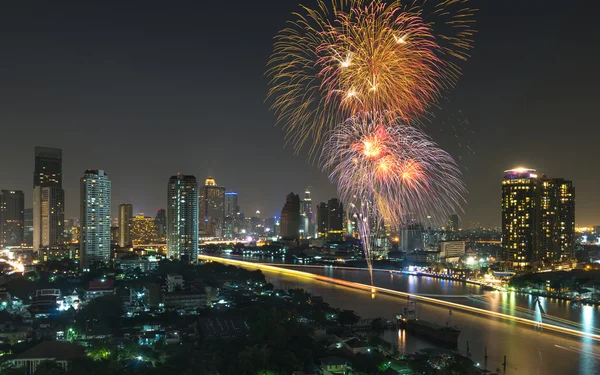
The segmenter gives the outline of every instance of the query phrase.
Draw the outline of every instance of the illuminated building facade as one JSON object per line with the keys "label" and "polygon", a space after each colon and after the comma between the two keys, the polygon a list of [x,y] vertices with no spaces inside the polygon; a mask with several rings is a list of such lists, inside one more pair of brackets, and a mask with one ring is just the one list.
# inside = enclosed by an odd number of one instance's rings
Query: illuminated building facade
{"label": "illuminated building facade", "polygon": [[131,240],[134,245],[148,244],[155,243],[157,238],[155,224],[154,219],[150,217],[146,217],[142,214],[135,217],[131,219]]}
{"label": "illuminated building facade", "polygon": [[108,178],[107,174],[102,170],[87,170],[84,174],[80,181],[81,195],[81,213],[80,218],[81,222],[80,241],[80,245],[81,267],[85,269],[97,262],[104,263],[110,261],[111,243],[111,182]]}
{"label": "illuminated building facade", "polygon": [[510,265],[514,267],[529,265],[536,259],[540,241],[540,185],[538,176],[536,171],[532,169],[519,168],[506,171],[502,183],[502,239],[504,260]]}
{"label": "illuminated building facade", "polygon": [[132,204],[123,203],[119,205],[119,218],[118,222],[119,232],[118,239],[119,237],[119,247],[123,248],[132,246],[131,231],[132,225],[131,221],[133,217],[133,208]]}
{"label": "illuminated building facade", "polygon": [[539,256],[544,260],[550,262],[556,262],[567,261],[574,258],[575,238],[575,190],[571,181],[558,178],[552,179],[542,177],[540,184],[541,188],[540,209],[541,207],[541,247]]}
{"label": "illuminated building facade", "polygon": [[310,188],[308,186],[305,190],[304,198],[301,203],[301,219],[300,232],[302,237],[314,237],[316,233],[315,234],[314,221],[314,215],[312,209],[312,202]]}
{"label": "illuminated building facade", "polygon": [[24,220],[24,196],[23,191],[9,190],[2,190],[0,193],[0,248],[11,246],[20,246],[24,244]]}
{"label": "illuminated building facade", "polygon": [[534,169],[520,168],[506,171],[502,184],[502,235],[503,257],[509,266],[516,267],[544,263],[549,264],[572,259],[574,250],[575,202],[575,191],[571,181],[558,178],[549,178],[545,176],[539,176]]}
{"label": "illuminated building facade", "polygon": [[63,231],[64,209],[64,191],[62,188],[62,150],[54,148],[42,147],[35,146],[35,163],[33,181],[34,190],[33,195],[33,249],[35,250],[46,247],[59,245],[63,242],[64,236]]}
{"label": "illuminated building facade", "polygon": [[212,177],[208,177],[205,182],[205,186],[201,187],[198,197],[199,203],[199,230],[202,235],[210,237],[222,237],[222,232],[225,215],[225,188],[217,185],[215,181]]}
{"label": "illuminated building facade", "polygon": [[280,227],[281,237],[284,239],[298,239],[300,234],[300,200],[299,195],[293,193],[289,193],[286,198],[286,202],[281,212]]}
{"label": "illuminated building facade", "polygon": [[167,233],[167,253],[170,258],[183,260],[197,265],[198,243],[198,187],[196,178],[191,175],[183,175],[179,174],[170,178],[168,184]]}

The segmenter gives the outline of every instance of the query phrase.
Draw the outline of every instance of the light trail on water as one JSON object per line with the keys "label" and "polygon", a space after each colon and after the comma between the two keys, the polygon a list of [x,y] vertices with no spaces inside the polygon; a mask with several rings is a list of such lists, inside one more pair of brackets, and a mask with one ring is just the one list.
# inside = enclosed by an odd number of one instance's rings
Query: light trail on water
{"label": "light trail on water", "polygon": [[408,293],[370,285],[348,281],[314,274],[255,262],[250,262],[204,255],[199,255],[198,259],[207,261],[211,261],[246,267],[252,267],[308,279],[316,280],[370,293],[381,293],[385,295],[407,298],[408,297],[431,304],[448,307],[463,311],[485,316],[489,316],[530,326],[538,329],[542,328],[546,330],[577,337],[588,338],[600,342],[600,335],[597,334],[584,332],[569,328],[562,327],[547,323],[537,322],[533,320],[482,309],[424,296]]}

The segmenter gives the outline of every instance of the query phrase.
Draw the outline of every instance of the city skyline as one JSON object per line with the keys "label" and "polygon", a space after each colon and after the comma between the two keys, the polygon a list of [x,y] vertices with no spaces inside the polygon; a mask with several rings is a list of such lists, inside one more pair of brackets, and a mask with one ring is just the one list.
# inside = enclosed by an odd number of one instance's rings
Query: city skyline
{"label": "city skyline", "polygon": [[[0,77],[7,110],[0,114],[0,120],[7,124],[0,156],[14,162],[4,165],[1,189],[22,190],[25,194],[25,208],[31,207],[32,148],[37,145],[63,149],[63,188],[65,192],[65,217],[78,216],[78,181],[81,171],[98,165],[109,172],[114,185],[112,216],[116,217],[118,203],[131,202],[137,211],[152,214],[166,205],[161,188],[171,174],[184,170],[202,180],[211,175],[227,188],[240,193],[240,205],[247,216],[258,209],[266,216],[276,215],[286,194],[311,184],[314,203],[336,196],[335,188],[315,166],[306,163],[306,152],[297,155],[285,144],[283,131],[271,131],[276,120],[263,102],[266,93],[265,66],[272,49],[272,36],[285,25],[285,18],[298,7],[293,1],[268,4],[189,4],[176,9],[129,4],[115,13],[113,5],[85,5],[74,2],[41,6],[39,14],[32,16],[22,4],[7,4],[0,32],[12,36],[1,40],[9,58],[0,63]],[[451,92],[443,114],[426,126],[436,140],[456,158],[464,171],[464,180],[469,191],[461,220],[465,227],[475,220],[483,226],[500,226],[501,193],[497,186],[503,170],[523,166],[570,179],[578,187],[577,226],[598,225],[600,202],[594,195],[600,179],[569,155],[582,160],[593,159],[596,110],[590,102],[600,77],[586,46],[597,44],[600,34],[593,26],[592,12],[579,11],[585,4],[579,1],[544,6],[528,3],[478,1],[476,46],[456,89]],[[206,31],[218,28],[230,5],[238,8],[225,30],[205,40]],[[90,146],[85,140],[90,131],[101,128],[98,141]],[[170,128],[190,129],[190,136],[183,139]],[[56,8],[51,17],[42,16],[45,6]],[[530,23],[531,14],[539,15],[545,22]],[[106,145],[130,152],[105,152]],[[134,136],[117,137],[124,128]],[[205,58],[205,50],[213,52],[217,59]],[[549,145],[560,145],[561,152],[555,152]],[[238,35],[244,35],[249,43],[241,43]],[[573,137],[563,137],[567,126]],[[240,56],[248,56],[240,65]]]}

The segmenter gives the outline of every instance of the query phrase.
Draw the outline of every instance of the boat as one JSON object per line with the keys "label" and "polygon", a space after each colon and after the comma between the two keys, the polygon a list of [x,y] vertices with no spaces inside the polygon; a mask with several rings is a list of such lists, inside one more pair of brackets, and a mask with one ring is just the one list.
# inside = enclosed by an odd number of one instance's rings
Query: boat
{"label": "boat", "polygon": [[[458,338],[461,332],[456,327],[452,327],[448,321],[445,326],[441,325],[421,319],[416,316],[416,303],[409,300],[403,313],[396,316],[399,327],[406,329],[409,332],[433,342],[444,345],[453,347],[457,347]],[[450,309],[449,316],[451,318],[452,313]]]}

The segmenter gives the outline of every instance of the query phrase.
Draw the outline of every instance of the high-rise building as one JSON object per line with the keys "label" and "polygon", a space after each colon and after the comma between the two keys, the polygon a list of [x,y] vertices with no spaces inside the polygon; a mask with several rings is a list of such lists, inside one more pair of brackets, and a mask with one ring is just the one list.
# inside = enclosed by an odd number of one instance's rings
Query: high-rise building
{"label": "high-rise building", "polygon": [[328,228],[327,239],[333,239],[338,240],[342,239],[344,231],[344,225],[345,221],[344,218],[343,205],[337,198],[333,198],[328,201],[328,211],[327,215],[328,221]]}
{"label": "high-rise building", "polygon": [[33,246],[34,250],[44,247],[51,246],[55,246],[61,244],[64,239],[63,231],[64,209],[64,192],[62,188],[62,150],[53,148],[41,147],[35,146],[35,166],[33,180],[33,224],[34,228],[33,235]]}
{"label": "high-rise building", "polygon": [[161,208],[162,209],[158,209],[157,213],[154,220],[156,228],[157,240],[163,242],[161,241],[165,241],[166,237],[167,218],[166,214],[166,210]]}
{"label": "high-rise building", "polygon": [[327,203],[323,202],[317,205],[317,236],[320,238],[326,238],[329,230],[329,212]]}
{"label": "high-rise building", "polygon": [[400,244],[401,250],[406,251],[424,250],[424,243],[423,238],[424,230],[423,225],[415,223],[403,225],[400,235]]}
{"label": "high-rise building", "polygon": [[24,228],[25,224],[24,211],[24,196],[23,191],[11,190],[2,190],[0,193],[0,248],[10,246],[20,246],[24,244]]}
{"label": "high-rise building", "polygon": [[561,179],[554,179],[538,175],[534,169],[517,168],[505,171],[502,187],[502,233],[503,259],[512,267],[520,267],[542,262],[550,263],[572,259],[574,250],[575,192],[572,182]]}
{"label": "high-rise building", "polygon": [[26,246],[33,246],[33,233],[34,229],[33,224],[33,208],[26,208],[24,211],[24,241]]}
{"label": "high-rise building", "polygon": [[286,202],[281,212],[281,218],[280,225],[281,237],[285,239],[298,239],[300,232],[300,200],[299,195],[293,193],[289,193],[286,198]]}
{"label": "high-rise building", "polygon": [[236,213],[240,212],[238,204],[238,193],[234,191],[225,191],[224,196],[225,211],[224,213],[225,217],[229,217],[233,218],[238,214]]}
{"label": "high-rise building", "polygon": [[140,214],[131,219],[131,240],[134,245],[149,244],[156,242],[156,227],[154,221],[151,217],[146,217],[142,214]]}
{"label": "high-rise building", "polygon": [[504,178],[502,182],[502,240],[504,260],[513,266],[523,266],[532,262],[536,258],[536,254],[540,241],[540,188],[539,179],[536,171],[532,169],[519,168],[505,171]]}
{"label": "high-rise building", "polygon": [[314,219],[314,215],[312,209],[312,202],[310,190],[310,186],[305,189],[304,199],[301,202],[301,215],[300,232],[303,237],[311,237],[315,236]]}
{"label": "high-rise building", "polygon": [[170,177],[168,184],[167,232],[167,249],[169,257],[197,264],[198,244],[198,185],[195,177],[191,175],[178,175]]}
{"label": "high-rise building", "polygon": [[558,262],[573,259],[574,255],[575,241],[575,190],[571,181],[567,181],[561,178],[553,179],[542,177],[540,185],[541,189],[540,207],[541,211],[540,251],[538,256],[543,260],[553,262]]}
{"label": "high-rise building", "polygon": [[131,231],[132,225],[131,221],[133,217],[133,208],[132,204],[123,203],[119,205],[119,218],[118,222],[119,230],[119,247],[124,248],[132,246]]}
{"label": "high-rise building", "polygon": [[199,219],[200,223],[199,231],[204,235],[210,237],[222,237],[222,231],[225,214],[225,188],[217,185],[215,181],[212,177],[208,177],[205,182],[204,186],[200,188],[200,192],[198,196],[199,204]]}
{"label": "high-rise building", "polygon": [[81,192],[80,239],[80,245],[81,267],[85,269],[98,262],[105,263],[110,260],[111,248],[111,182],[108,178],[107,174],[102,170],[86,170],[80,181]]}
{"label": "high-rise building", "polygon": [[[457,232],[459,229],[459,218],[457,214],[453,214],[449,216],[447,231],[452,232]],[[428,226],[431,227],[431,225]]]}

